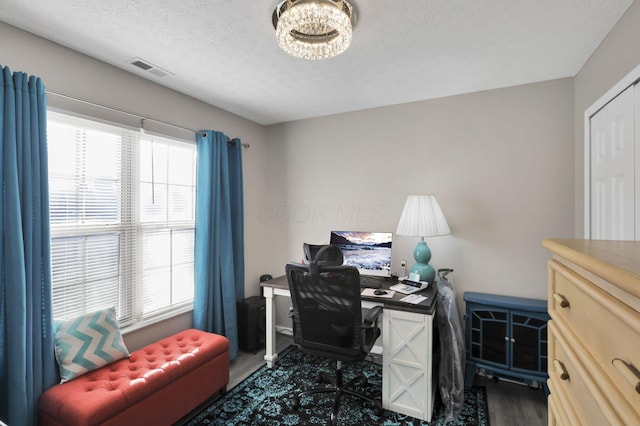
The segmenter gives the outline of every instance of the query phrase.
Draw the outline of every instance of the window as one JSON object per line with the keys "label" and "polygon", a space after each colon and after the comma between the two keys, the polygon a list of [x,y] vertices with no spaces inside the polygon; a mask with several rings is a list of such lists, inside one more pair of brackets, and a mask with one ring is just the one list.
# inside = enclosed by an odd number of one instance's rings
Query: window
{"label": "window", "polygon": [[66,318],[105,307],[115,306],[121,325],[128,325],[190,308],[193,300],[194,262],[195,191],[196,144],[145,134],[135,129],[119,127],[49,112],[48,119],[49,180],[52,247],[53,310],[55,318]]}

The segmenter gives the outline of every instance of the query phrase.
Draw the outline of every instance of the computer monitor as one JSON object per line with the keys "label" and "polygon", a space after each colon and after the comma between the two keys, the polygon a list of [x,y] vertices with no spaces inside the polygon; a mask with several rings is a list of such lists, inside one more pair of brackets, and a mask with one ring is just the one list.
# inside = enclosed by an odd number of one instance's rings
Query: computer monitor
{"label": "computer monitor", "polygon": [[331,231],[330,243],[340,247],[344,256],[344,265],[356,266],[362,275],[371,275],[386,276],[390,275],[391,265],[392,232],[369,232],[347,231]]}

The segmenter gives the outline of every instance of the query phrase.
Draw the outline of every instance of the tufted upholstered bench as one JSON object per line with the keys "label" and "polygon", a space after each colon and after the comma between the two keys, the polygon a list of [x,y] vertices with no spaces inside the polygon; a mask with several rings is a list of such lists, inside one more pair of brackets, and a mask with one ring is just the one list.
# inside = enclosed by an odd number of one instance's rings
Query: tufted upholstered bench
{"label": "tufted upholstered bench", "polygon": [[56,385],[44,392],[39,401],[39,424],[64,426],[83,425],[140,425],[144,424],[163,425],[173,424],[217,392],[224,393],[229,380],[229,341],[222,336],[193,329],[188,329],[132,352],[130,356],[83,375],[65,383]]}

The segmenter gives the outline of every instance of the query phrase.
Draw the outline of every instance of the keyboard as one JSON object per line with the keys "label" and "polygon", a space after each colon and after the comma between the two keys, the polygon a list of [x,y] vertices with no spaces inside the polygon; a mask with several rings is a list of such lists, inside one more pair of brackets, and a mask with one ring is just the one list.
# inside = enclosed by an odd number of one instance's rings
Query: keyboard
{"label": "keyboard", "polygon": [[376,289],[381,287],[385,277],[379,276],[360,275],[360,287],[363,288],[372,288]]}

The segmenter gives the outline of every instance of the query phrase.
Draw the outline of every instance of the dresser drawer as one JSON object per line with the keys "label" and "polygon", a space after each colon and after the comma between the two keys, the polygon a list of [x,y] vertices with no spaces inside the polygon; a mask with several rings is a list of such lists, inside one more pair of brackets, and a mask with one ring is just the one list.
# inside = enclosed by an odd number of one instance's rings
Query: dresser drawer
{"label": "dresser drawer", "polygon": [[556,425],[560,426],[569,425],[576,425],[580,423],[571,402],[571,398],[563,392],[562,387],[556,386],[555,381],[549,379],[547,383],[550,393],[548,397],[548,425],[552,426]]}
{"label": "dresser drawer", "polygon": [[548,426],[554,426],[567,424],[569,423],[565,421],[561,421],[561,417],[559,416],[557,404],[554,401],[554,394],[550,394],[547,401],[548,411]]}
{"label": "dresser drawer", "polygon": [[635,411],[638,420],[640,421],[640,371],[640,314],[604,291],[580,275],[553,259],[549,264],[549,312],[552,318],[560,320],[577,338],[587,350],[603,372],[619,393]]}
{"label": "dresser drawer", "polygon": [[[608,399],[597,385],[598,379],[589,374],[597,371],[597,367],[583,364],[559,331],[557,321],[549,321],[549,360],[550,392],[554,395],[558,406],[564,408],[568,414],[575,408],[575,414],[579,420],[577,422],[569,421],[573,424],[592,425],[596,426],[605,425],[621,425],[625,424]],[[588,358],[584,357],[581,360],[589,362]],[[569,398],[562,398],[565,394]]]}

